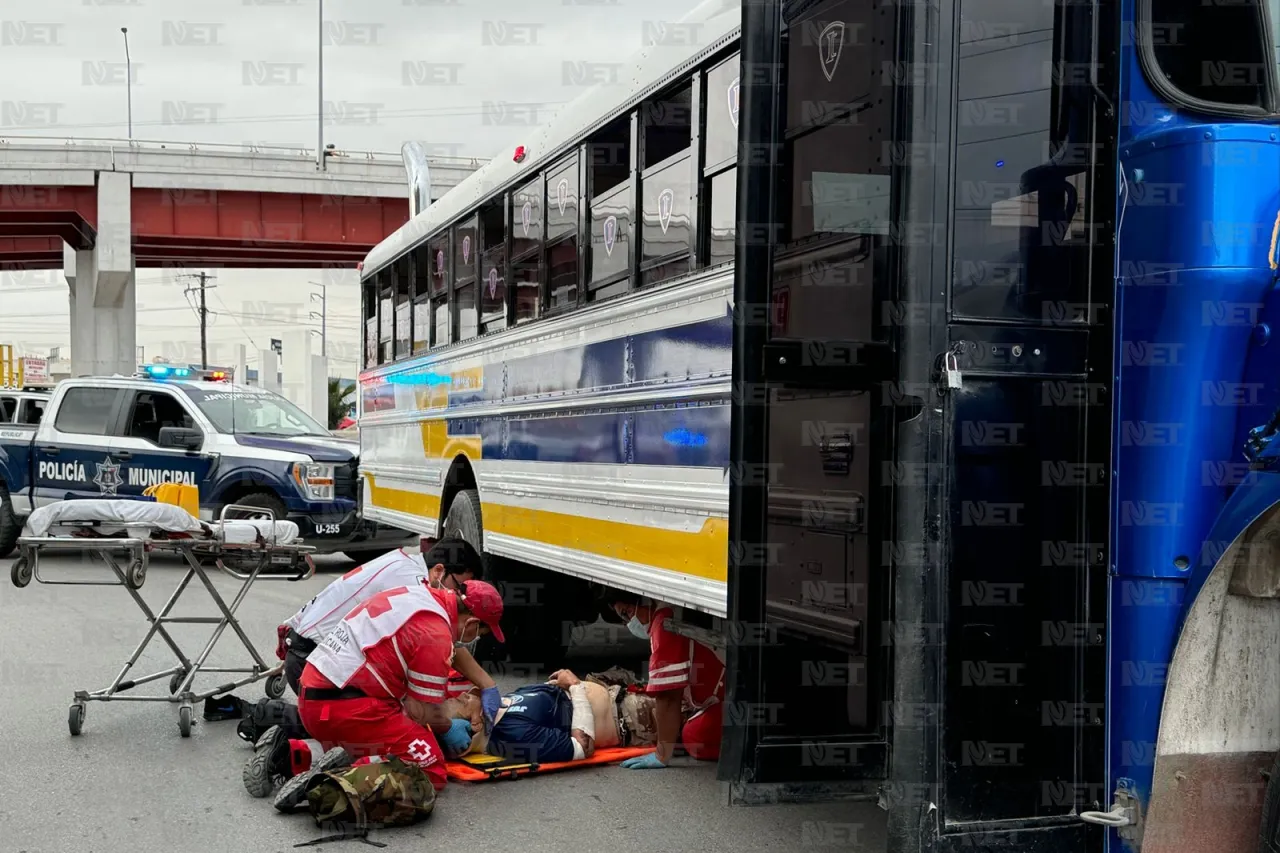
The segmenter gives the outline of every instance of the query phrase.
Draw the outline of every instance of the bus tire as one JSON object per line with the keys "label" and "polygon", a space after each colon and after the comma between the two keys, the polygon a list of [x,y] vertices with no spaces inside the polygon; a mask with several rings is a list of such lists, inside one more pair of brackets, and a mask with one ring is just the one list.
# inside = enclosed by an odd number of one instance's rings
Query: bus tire
{"label": "bus tire", "polygon": [[538,606],[529,606],[529,589],[550,589],[552,585],[533,586],[536,580],[531,569],[516,561],[497,558],[485,552],[483,546],[483,517],[478,491],[470,488],[456,493],[448,509],[442,529],[442,537],[459,536],[473,546],[482,557],[483,579],[494,584],[506,603],[501,623],[506,642],[501,645],[487,637],[477,645],[476,658],[483,661],[497,661],[509,658],[513,662],[557,666],[568,649],[568,631],[563,628],[560,614],[553,602],[539,601]]}
{"label": "bus tire", "polygon": [[13,508],[11,498],[5,486],[0,482],[0,558],[5,558],[13,552],[22,529],[22,523]]}
{"label": "bus tire", "polygon": [[1280,853],[1280,752],[1278,752],[1268,775],[1262,807],[1259,842],[1257,849],[1260,853]]}

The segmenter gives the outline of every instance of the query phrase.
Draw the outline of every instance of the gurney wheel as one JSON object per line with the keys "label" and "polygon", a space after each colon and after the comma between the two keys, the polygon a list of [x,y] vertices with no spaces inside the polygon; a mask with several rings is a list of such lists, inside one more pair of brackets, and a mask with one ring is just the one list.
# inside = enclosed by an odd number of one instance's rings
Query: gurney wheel
{"label": "gurney wheel", "polygon": [[143,586],[146,574],[146,566],[141,560],[133,562],[129,565],[126,571],[126,581],[130,588],[137,590]]}
{"label": "gurney wheel", "polygon": [[15,587],[20,588],[26,587],[30,582],[33,576],[33,569],[30,562],[26,556],[20,556],[13,564],[11,571],[11,580]]}
{"label": "gurney wheel", "polygon": [[284,695],[286,684],[286,680],[282,674],[278,674],[270,677],[266,680],[265,687],[265,692],[268,698],[273,699],[280,699]]}
{"label": "gurney wheel", "polygon": [[180,735],[184,738],[190,737],[193,723],[193,707],[186,705],[179,707],[179,717],[178,721],[179,725]]}
{"label": "gurney wheel", "polygon": [[69,706],[68,723],[69,731],[72,737],[79,736],[82,730],[82,726],[86,712],[86,707],[82,704],[76,703]]}

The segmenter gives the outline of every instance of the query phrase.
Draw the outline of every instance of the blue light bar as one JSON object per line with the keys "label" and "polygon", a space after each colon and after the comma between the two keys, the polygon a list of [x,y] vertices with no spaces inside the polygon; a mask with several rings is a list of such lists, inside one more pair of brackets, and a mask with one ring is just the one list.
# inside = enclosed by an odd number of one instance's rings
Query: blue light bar
{"label": "blue light bar", "polygon": [[160,379],[169,377],[182,378],[189,376],[190,372],[189,368],[179,367],[173,367],[169,365],[155,364],[146,366],[146,371],[151,378]]}

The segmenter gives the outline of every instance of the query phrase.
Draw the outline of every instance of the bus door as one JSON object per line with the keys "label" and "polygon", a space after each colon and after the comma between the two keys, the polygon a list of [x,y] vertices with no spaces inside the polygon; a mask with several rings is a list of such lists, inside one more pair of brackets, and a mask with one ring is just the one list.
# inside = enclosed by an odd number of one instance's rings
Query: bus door
{"label": "bus door", "polygon": [[1089,68],[1097,31],[1088,3],[1016,4],[969,0],[953,4],[781,0],[744,4],[740,144],[759,151],[740,177],[735,346],[734,488],[731,495],[729,695],[720,776],[742,788],[772,782],[829,794],[840,784],[874,793],[888,813],[887,850],[1030,849],[1099,850],[1103,832],[1080,821],[1079,812],[1111,808],[1105,780],[1106,593],[1108,554],[1113,196],[1108,126],[1089,74],[1049,74],[1046,68]]}
{"label": "bus door", "polygon": [[[892,175],[883,155],[892,121],[893,100],[884,93],[878,70],[893,48],[891,5],[851,1],[806,4],[765,47],[780,52],[783,77],[776,86],[743,61],[741,92],[753,102],[740,121],[743,143],[764,152],[775,139],[776,165],[765,168],[753,157],[739,171],[739,215],[748,217],[739,238],[735,368],[740,381],[736,412],[730,595],[733,645],[728,656],[734,676],[726,711],[722,777],[741,785],[743,798],[755,787],[816,783],[820,790],[874,795],[884,779],[889,758],[888,715],[890,645],[883,631],[891,588],[880,552],[892,523],[890,477],[895,420],[904,410],[884,400],[895,373],[889,330],[878,306],[892,293],[890,240]],[[767,233],[749,223],[770,223],[770,242],[741,237]],[[744,4],[745,22],[768,4]],[[743,38],[762,37],[746,26]]]}

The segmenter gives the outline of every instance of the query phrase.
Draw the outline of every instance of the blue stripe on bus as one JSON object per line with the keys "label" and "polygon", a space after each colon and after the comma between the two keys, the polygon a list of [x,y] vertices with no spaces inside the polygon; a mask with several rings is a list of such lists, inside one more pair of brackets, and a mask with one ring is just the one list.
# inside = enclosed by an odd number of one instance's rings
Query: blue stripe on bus
{"label": "blue stripe on bus", "polygon": [[[450,408],[546,395],[616,388],[639,383],[683,380],[695,375],[729,374],[731,367],[732,325],[728,316],[526,356],[508,355],[504,360],[483,366],[483,388],[449,393]],[[631,377],[628,381],[628,352],[631,360]]]}
{"label": "blue stripe on bus", "polygon": [[591,463],[655,465],[701,467],[726,467],[729,457],[730,406],[723,405],[526,418],[497,416],[480,419],[450,419],[449,435],[480,435],[483,459],[569,463]]}

